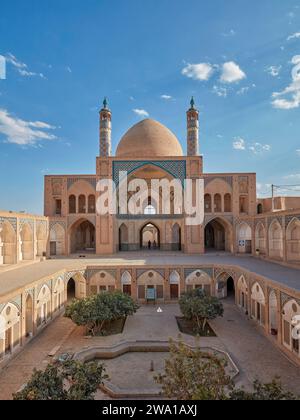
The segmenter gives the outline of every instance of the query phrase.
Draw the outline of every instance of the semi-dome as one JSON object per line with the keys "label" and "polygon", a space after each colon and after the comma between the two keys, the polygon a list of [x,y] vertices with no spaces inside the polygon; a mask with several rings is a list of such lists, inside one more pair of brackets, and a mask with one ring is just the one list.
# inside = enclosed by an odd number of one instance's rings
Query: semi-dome
{"label": "semi-dome", "polygon": [[154,120],[146,119],[133,126],[123,137],[120,142],[117,149],[116,156],[122,158],[129,158],[162,157],[172,157],[183,156],[182,148],[176,136],[166,127],[160,123]]}

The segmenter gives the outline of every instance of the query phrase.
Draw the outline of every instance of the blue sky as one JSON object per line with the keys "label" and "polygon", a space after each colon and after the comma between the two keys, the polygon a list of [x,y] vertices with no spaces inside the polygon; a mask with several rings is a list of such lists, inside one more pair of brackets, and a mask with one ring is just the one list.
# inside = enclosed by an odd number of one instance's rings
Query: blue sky
{"label": "blue sky", "polygon": [[174,131],[186,150],[186,124],[185,113],[192,94],[200,111],[200,149],[205,158],[205,172],[232,172],[246,171],[257,172],[259,193],[263,195],[270,191],[269,184],[300,184],[300,0],[212,0],[208,1],[192,0],[185,2],[177,0],[86,0],[54,0],[32,1],[12,0],[1,4],[0,23],[0,55],[7,57],[6,80],[0,80],[0,208],[10,210],[24,210],[36,213],[43,213],[43,175],[48,174],[78,174],[95,172],[95,158],[98,153],[98,112],[104,96],[108,96],[113,115],[113,146],[114,150],[122,135],[145,115],[158,120]]}

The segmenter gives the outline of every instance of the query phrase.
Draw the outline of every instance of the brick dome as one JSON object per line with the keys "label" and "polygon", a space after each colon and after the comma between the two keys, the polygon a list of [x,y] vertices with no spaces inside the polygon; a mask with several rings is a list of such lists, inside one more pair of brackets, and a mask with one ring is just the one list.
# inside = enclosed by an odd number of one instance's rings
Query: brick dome
{"label": "brick dome", "polygon": [[145,119],[132,127],[128,131],[123,137],[120,142],[117,149],[116,156],[120,158],[142,158],[165,157],[178,157],[183,156],[182,148],[176,136],[166,127],[157,121],[149,119]]}

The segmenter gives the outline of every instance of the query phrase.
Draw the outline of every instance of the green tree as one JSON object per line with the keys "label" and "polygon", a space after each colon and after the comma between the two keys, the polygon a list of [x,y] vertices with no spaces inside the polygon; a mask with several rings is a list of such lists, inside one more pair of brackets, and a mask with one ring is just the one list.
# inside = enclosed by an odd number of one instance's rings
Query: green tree
{"label": "green tree", "polygon": [[106,292],[96,295],[91,296],[81,300],[75,300],[66,308],[65,317],[70,318],[77,326],[85,326],[90,334],[94,336],[102,332],[105,325],[113,321],[123,319],[130,315],[132,315],[137,311],[138,306],[130,296],[124,294],[120,291],[116,291],[112,292]]}
{"label": "green tree", "polygon": [[236,389],[231,392],[229,398],[231,400],[261,400],[263,401],[272,400],[276,401],[281,400],[296,400],[300,399],[293,394],[284,390],[280,381],[277,377],[270,383],[264,384],[257,380],[253,383],[254,392],[247,392],[242,389]]}
{"label": "green tree", "polygon": [[30,380],[21,391],[13,395],[13,400],[93,400],[96,392],[99,387],[107,377],[104,366],[95,362],[86,363],[82,363],[78,361],[69,361],[61,363],[57,362],[53,364],[49,364],[44,371],[39,371],[35,370]]}
{"label": "green tree", "polygon": [[236,388],[234,383],[226,373],[226,361],[214,355],[199,350],[193,350],[181,342],[176,345],[171,339],[170,344],[170,358],[166,361],[165,368],[165,372],[155,377],[156,382],[162,386],[162,392],[165,397],[170,399],[185,400],[299,400],[299,398],[291,393],[284,390],[278,378],[274,379],[271,383],[264,384],[259,381],[254,382],[252,392],[248,392],[243,389]]}
{"label": "green tree", "polygon": [[219,316],[223,316],[224,310],[222,303],[217,298],[209,296],[201,289],[197,289],[188,292],[182,295],[179,302],[181,311],[183,315],[186,319],[194,322],[197,327],[197,332],[199,333],[205,330],[206,323],[210,320],[217,318]]}
{"label": "green tree", "polygon": [[183,343],[176,344],[170,341],[170,358],[166,361],[164,374],[159,375],[155,378],[158,384],[162,385],[163,395],[167,398],[181,400],[222,400],[226,399],[226,391],[232,388],[232,383],[231,379],[226,373],[225,369],[226,365],[225,361],[211,354],[203,352],[200,350],[192,350]]}

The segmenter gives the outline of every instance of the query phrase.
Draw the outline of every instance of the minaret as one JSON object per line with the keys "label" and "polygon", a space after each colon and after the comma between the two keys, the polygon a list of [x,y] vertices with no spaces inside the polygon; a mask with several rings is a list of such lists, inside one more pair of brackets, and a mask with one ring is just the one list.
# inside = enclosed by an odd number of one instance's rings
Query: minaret
{"label": "minaret", "polygon": [[187,112],[187,152],[188,156],[198,156],[199,154],[199,112],[195,107],[195,102],[193,96],[190,103],[191,107]]}
{"label": "minaret", "polygon": [[103,157],[107,157],[111,156],[111,117],[112,115],[110,110],[108,106],[108,102],[106,97],[103,102],[103,107],[100,112],[100,156]]}

